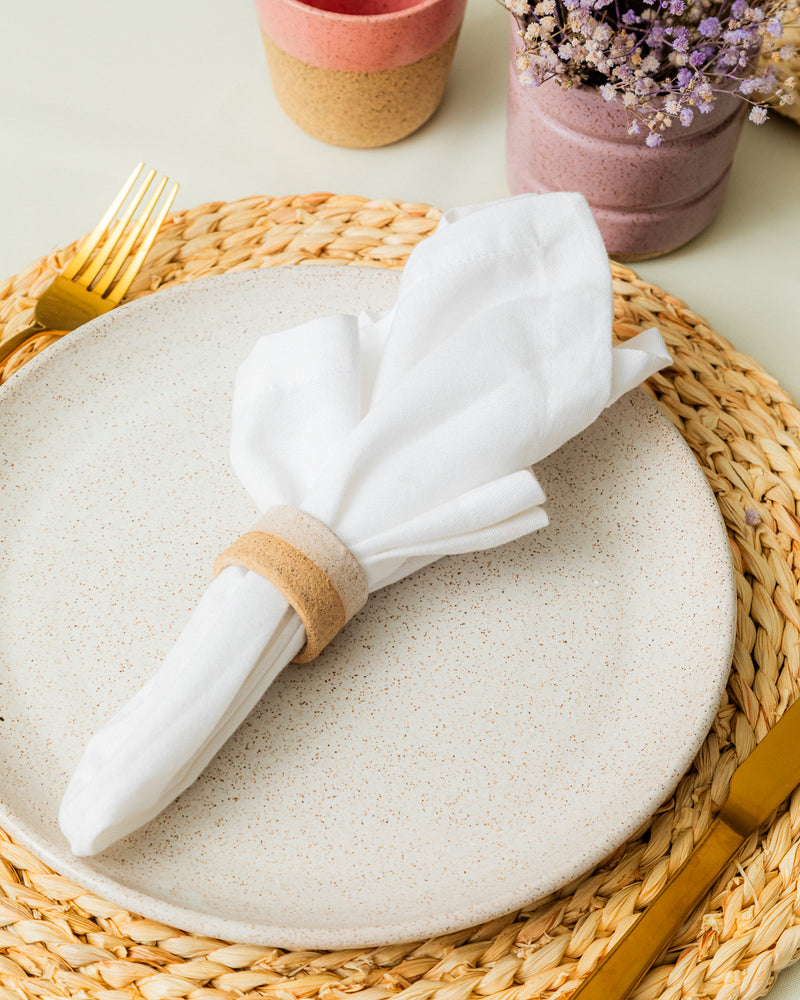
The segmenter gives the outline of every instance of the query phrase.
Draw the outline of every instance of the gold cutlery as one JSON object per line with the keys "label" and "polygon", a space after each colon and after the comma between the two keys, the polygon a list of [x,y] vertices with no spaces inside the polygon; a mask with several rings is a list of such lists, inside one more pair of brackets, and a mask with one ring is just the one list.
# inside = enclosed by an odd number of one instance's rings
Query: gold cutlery
{"label": "gold cutlery", "polygon": [[594,971],[571,996],[569,1000],[625,1000],[634,989],[742,845],[767,819],[800,783],[800,699],[784,715],[734,773],[728,797],[719,814],[683,865]]}
{"label": "gold cutlery", "polygon": [[145,232],[145,227],[154,211],[168,181],[166,177],[162,178],[135,222],[131,225],[134,214],[145,196],[156,174],[156,170],[150,170],[119,219],[114,219],[145,166],[139,163],[95,228],[81,243],[75,256],[45,290],[37,302],[34,311],[35,323],[0,343],[0,365],[33,334],[45,330],[70,331],[118,305],[135,279],[176,196],[179,186],[176,182]]}

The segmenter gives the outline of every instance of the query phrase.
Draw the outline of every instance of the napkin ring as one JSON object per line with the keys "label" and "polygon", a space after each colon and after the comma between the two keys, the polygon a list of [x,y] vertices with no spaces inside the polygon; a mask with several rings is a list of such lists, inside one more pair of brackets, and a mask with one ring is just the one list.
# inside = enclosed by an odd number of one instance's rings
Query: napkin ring
{"label": "napkin ring", "polygon": [[301,510],[288,506],[276,506],[267,509],[251,530],[243,535],[217,557],[214,564],[215,577],[225,568],[234,565],[246,568],[266,578],[282,593],[301,619],[306,631],[306,643],[292,662],[305,663],[315,658],[365,603],[369,592],[365,573],[357,559],[327,525]]}

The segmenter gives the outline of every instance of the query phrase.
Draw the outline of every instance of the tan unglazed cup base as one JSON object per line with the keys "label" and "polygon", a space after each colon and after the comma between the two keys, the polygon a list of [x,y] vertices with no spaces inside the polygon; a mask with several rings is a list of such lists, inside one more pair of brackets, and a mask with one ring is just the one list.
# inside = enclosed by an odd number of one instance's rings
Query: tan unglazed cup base
{"label": "tan unglazed cup base", "polygon": [[415,131],[433,115],[442,99],[458,37],[458,30],[444,44],[418,61],[400,67],[364,72],[349,72],[317,67],[306,63],[282,50],[262,31],[262,36],[275,93],[284,111],[301,128],[314,137],[329,144],[353,148],[377,147],[400,140]]}

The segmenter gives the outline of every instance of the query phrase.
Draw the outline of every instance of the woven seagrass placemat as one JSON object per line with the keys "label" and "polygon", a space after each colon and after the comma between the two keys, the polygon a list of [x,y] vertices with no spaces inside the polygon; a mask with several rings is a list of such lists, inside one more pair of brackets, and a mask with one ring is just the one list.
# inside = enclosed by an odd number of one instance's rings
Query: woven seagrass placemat
{"label": "woven seagrass placemat", "polygon": [[[531,1000],[568,995],[649,902],[702,836],[726,795],[732,773],[795,698],[800,670],[800,527],[795,511],[800,495],[800,411],[755,361],[739,353],[681,302],[614,263],[615,332],[624,339],[653,324],[660,328],[674,359],[674,366],[650,380],[649,389],[691,446],[716,494],[727,525],[735,563],[739,613],[736,648],[726,699],[693,766],[648,825],[601,866],[544,900],[481,926],[423,942],[338,952],[291,952],[201,938],[138,917],[59,876],[0,831],[0,1000],[47,997],[147,1000],[250,997],[379,1000]],[[412,247],[434,229],[440,213],[427,206],[322,194],[210,204],[171,216],[128,298],[206,275],[278,264],[350,264],[401,268]],[[636,998],[746,1000],[764,995],[778,971],[800,954],[800,795],[799,791],[744,848],[638,990]],[[0,286],[0,338],[29,322],[34,299],[74,250],[74,245],[50,255]],[[47,344],[48,336],[41,334],[8,360],[0,379]]]}

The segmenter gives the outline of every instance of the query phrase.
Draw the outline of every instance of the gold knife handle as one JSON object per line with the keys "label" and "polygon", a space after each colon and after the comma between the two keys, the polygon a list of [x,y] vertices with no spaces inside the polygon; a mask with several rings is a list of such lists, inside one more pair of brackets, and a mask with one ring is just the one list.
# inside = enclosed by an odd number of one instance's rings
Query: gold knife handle
{"label": "gold knife handle", "polygon": [[745,840],[721,819],[717,818],[695,847],[687,860],[595,970],[571,996],[569,1000],[625,1000],[648,971],[679,928],[708,890]]}

